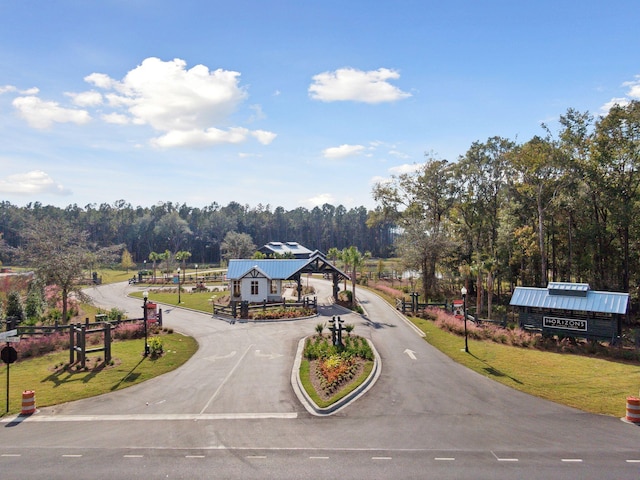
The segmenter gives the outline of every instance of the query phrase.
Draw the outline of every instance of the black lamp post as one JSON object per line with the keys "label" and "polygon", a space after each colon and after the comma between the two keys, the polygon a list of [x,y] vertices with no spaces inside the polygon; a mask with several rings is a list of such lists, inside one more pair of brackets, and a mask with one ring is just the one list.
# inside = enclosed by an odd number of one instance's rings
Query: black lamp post
{"label": "black lamp post", "polygon": [[463,308],[464,324],[465,346],[465,352],[467,353],[469,352],[468,348],[467,325],[466,299],[467,291],[466,287],[463,286],[461,289],[461,293],[463,301]]}
{"label": "black lamp post", "polygon": [[177,270],[178,274],[178,304],[182,303],[181,302],[181,287],[180,272],[180,268],[179,266]]}
{"label": "black lamp post", "polygon": [[144,353],[145,357],[149,355],[148,334],[147,324],[148,316],[147,308],[148,296],[148,291],[143,291],[143,311],[144,333],[145,340]]}

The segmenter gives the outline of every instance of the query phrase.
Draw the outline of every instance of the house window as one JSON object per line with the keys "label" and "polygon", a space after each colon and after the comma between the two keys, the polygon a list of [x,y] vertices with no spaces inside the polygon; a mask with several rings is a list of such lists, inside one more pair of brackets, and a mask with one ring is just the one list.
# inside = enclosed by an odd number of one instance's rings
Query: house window
{"label": "house window", "polygon": [[259,282],[256,280],[252,280],[251,283],[251,295],[258,295],[259,291],[258,284],[259,286]]}
{"label": "house window", "polygon": [[234,280],[233,283],[233,296],[236,297],[240,297],[241,295],[240,281],[236,280]]}
{"label": "house window", "polygon": [[278,292],[278,288],[277,281],[273,280],[272,280],[270,282],[270,294],[277,294]]}

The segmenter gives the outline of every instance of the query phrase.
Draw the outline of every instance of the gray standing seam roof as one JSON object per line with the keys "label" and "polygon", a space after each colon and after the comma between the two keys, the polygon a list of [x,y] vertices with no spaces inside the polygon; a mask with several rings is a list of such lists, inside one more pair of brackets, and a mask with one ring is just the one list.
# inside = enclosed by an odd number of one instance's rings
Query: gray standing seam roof
{"label": "gray standing seam roof", "polygon": [[611,292],[587,291],[585,296],[561,295],[550,295],[548,288],[520,287],[516,287],[511,299],[510,305],[514,306],[533,307],[603,313],[619,314],[623,315],[627,313],[629,293]]}
{"label": "gray standing seam roof", "polygon": [[306,265],[310,261],[307,259],[282,259],[278,260],[266,259],[235,259],[229,261],[227,276],[228,279],[238,279],[244,277],[252,268],[257,267],[266,275],[271,279],[287,279]]}

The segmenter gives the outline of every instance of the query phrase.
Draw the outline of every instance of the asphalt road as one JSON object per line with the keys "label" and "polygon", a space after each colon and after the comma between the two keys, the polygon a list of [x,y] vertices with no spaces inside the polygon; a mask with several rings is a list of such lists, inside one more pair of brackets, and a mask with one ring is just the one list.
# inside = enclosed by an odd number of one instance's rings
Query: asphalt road
{"label": "asphalt road", "polygon": [[[258,324],[238,322],[234,324],[180,308],[164,308],[164,324],[198,339],[200,348],[193,358],[177,371],[112,394],[42,409],[32,417],[0,420],[0,479],[50,478],[277,478],[308,479],[329,478],[559,478],[640,479],[640,428],[610,417],[589,414],[516,392],[464,368],[428,345],[399,314],[373,294],[360,288],[357,293],[368,313],[363,317],[329,305],[321,307],[321,317],[292,322]],[[311,415],[296,397],[290,381],[293,360],[299,339],[314,332],[316,324],[335,315],[356,326],[355,333],[371,338],[382,358],[382,374],[367,394],[330,417]],[[91,289],[98,304],[123,307],[130,316],[141,316],[141,301],[124,297],[130,286],[120,284]],[[328,298],[330,285],[317,280],[319,301]]]}

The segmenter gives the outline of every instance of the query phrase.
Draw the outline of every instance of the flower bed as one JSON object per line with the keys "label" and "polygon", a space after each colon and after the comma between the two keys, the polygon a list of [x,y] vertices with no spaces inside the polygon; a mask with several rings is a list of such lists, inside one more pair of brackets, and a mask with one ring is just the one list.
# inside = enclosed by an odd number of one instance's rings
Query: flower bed
{"label": "flower bed", "polygon": [[319,396],[325,400],[331,398],[334,394],[347,385],[361,374],[367,362],[373,361],[373,353],[366,339],[356,336],[348,336],[343,339],[345,345],[339,346],[332,345],[330,336],[319,334],[309,338],[305,341],[304,355],[310,364],[309,370],[311,383]]}

